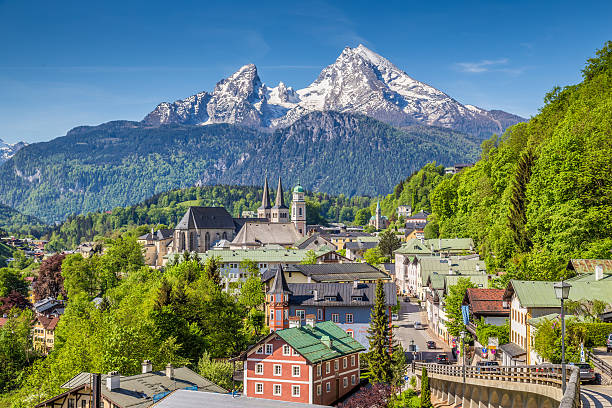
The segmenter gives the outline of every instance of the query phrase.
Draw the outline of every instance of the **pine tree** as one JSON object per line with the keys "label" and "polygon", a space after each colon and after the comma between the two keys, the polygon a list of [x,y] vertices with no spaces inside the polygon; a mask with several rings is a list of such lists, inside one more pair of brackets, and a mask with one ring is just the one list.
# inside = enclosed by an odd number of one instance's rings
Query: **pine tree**
{"label": "pine tree", "polygon": [[431,393],[427,371],[425,366],[422,368],[421,387],[421,396],[420,394],[421,402],[421,408],[433,408],[431,401]]}
{"label": "pine tree", "polygon": [[529,251],[532,245],[531,239],[525,227],[527,222],[526,215],[526,191],[531,175],[531,170],[534,160],[533,154],[529,148],[521,157],[517,165],[517,173],[513,185],[510,200],[510,213],[508,217],[509,228],[512,232],[513,239],[517,248],[523,252]]}
{"label": "pine tree", "polygon": [[379,279],[376,286],[375,305],[371,312],[370,325],[368,329],[369,352],[367,354],[367,359],[369,366],[371,381],[377,383],[389,383],[393,380],[392,357],[390,353],[390,339],[391,333],[389,325],[389,317],[386,312],[386,299],[383,282]]}

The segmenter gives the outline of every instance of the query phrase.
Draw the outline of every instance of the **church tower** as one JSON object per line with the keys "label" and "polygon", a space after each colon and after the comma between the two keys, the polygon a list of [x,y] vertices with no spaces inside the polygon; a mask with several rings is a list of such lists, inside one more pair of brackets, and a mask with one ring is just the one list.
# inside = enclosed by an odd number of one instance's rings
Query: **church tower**
{"label": "church tower", "polygon": [[284,272],[281,265],[278,266],[272,286],[267,293],[268,317],[268,325],[271,331],[281,330],[289,327],[289,296],[293,294],[289,288],[284,275]]}
{"label": "church tower", "polygon": [[307,235],[306,234],[306,205],[304,197],[304,190],[301,185],[298,184],[293,190],[293,193],[291,207],[291,220],[294,224],[299,233],[303,236]]}
{"label": "church tower", "polygon": [[289,222],[289,208],[285,205],[281,180],[279,175],[277,192],[275,205],[271,209],[271,216],[270,221],[277,223],[284,223]]}
{"label": "church tower", "polygon": [[262,205],[258,209],[258,218],[265,218],[269,220],[271,219],[271,214],[270,195],[268,185],[268,181],[266,176],[263,190]]}

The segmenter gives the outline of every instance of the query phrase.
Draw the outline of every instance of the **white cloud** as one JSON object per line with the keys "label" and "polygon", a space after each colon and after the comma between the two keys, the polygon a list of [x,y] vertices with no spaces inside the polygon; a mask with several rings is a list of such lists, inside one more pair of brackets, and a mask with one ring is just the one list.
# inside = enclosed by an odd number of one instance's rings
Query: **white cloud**
{"label": "white cloud", "polygon": [[483,60],[476,62],[459,62],[454,64],[456,68],[463,72],[472,73],[480,73],[497,70],[501,69],[496,67],[507,65],[509,61],[507,58],[503,58],[495,60]]}

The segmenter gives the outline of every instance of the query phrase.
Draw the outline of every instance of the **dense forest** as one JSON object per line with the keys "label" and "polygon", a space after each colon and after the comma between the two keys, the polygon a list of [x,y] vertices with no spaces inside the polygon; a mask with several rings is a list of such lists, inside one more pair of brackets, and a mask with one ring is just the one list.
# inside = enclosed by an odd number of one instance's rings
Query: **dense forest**
{"label": "dense forest", "polygon": [[495,136],[482,144],[482,157],[475,165],[450,178],[443,179],[434,190],[430,197],[433,213],[432,222],[437,224],[442,237],[466,236],[474,238],[486,259],[490,270],[506,270],[505,280],[511,277],[551,280],[564,276],[565,266],[570,258],[611,258],[612,243],[612,42],[608,42],[595,58],[589,59],[583,71],[583,81],[576,85],[553,89],[545,98],[545,104],[538,114],[528,122],[513,126],[500,137]]}
{"label": "dense forest", "polygon": [[313,112],[287,128],[267,133],[233,125],[221,124],[205,126],[171,126],[151,127],[138,122],[110,122],[98,126],[74,128],[67,135],[48,142],[29,145],[0,166],[0,202],[27,214],[32,214],[49,223],[65,220],[71,214],[83,214],[136,204],[157,193],[197,185],[262,185],[265,172],[272,178],[280,175],[289,186],[299,181],[307,190],[349,195],[375,195],[388,192],[401,179],[432,160],[447,164],[474,160],[479,145],[472,137],[446,129],[431,127],[415,127],[400,130],[368,117],[330,112]]}
{"label": "dense forest", "polygon": [[[153,227],[166,226],[173,227],[182,217],[189,206],[223,206],[235,217],[239,217],[245,210],[256,210],[261,204],[262,188],[238,186],[204,186],[168,191],[154,196],[137,205],[116,208],[111,211],[94,212],[83,215],[70,216],[66,221],[51,229],[44,237],[49,240],[48,249],[55,250],[73,248],[82,242],[94,240],[98,237],[116,235],[136,226],[149,225]],[[368,197],[357,197],[333,196],[323,193],[306,193],[307,220],[310,224],[333,222],[352,222],[358,210],[369,206],[372,200]],[[291,186],[286,186],[284,195],[286,204],[291,201]],[[273,198],[276,192],[270,191]]]}
{"label": "dense forest", "polygon": [[[48,230],[48,226],[36,217],[25,215],[10,207],[0,204],[0,231],[2,231],[6,234],[10,234],[18,236],[41,236],[44,232]],[[0,233],[0,237],[4,234]]]}

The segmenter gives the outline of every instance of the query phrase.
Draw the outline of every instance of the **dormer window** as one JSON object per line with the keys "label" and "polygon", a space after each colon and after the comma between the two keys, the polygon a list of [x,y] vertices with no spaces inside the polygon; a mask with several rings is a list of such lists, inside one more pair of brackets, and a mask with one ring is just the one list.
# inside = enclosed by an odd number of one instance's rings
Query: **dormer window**
{"label": "dormer window", "polygon": [[335,301],[337,300],[336,296],[325,296],[325,301]]}
{"label": "dormer window", "polygon": [[362,301],[363,299],[363,297],[361,296],[352,296],[352,301]]}

